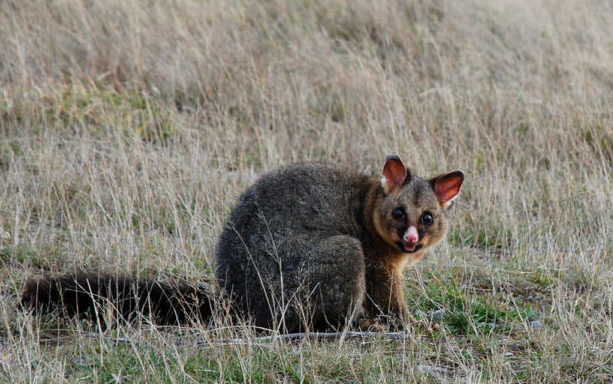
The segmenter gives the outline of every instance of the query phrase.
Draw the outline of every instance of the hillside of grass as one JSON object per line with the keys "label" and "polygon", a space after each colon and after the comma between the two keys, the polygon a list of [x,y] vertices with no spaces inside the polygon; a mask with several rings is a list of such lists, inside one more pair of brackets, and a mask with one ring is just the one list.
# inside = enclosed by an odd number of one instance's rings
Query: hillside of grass
{"label": "hillside of grass", "polygon": [[[7,0],[0,5],[0,299],[0,382],[256,382],[337,383],[457,382],[588,383],[613,381],[613,4],[600,0],[470,0],[290,1],[112,0]],[[230,327],[221,318],[213,324],[165,328],[119,325],[102,332],[87,322],[35,316],[18,310],[19,295],[28,278],[85,270],[210,282],[217,236],[241,191],[266,172],[297,161],[319,160],[378,176],[386,154],[399,153],[415,174],[427,176],[461,168],[467,176],[445,241],[405,274],[410,314],[420,321],[402,340],[377,337],[360,340],[312,341],[259,340],[247,327]]]}

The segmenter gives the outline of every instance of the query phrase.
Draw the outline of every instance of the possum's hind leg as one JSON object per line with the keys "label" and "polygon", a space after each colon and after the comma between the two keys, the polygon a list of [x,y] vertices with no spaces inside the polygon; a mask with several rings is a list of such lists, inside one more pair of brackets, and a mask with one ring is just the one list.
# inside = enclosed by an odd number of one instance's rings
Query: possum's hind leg
{"label": "possum's hind leg", "polygon": [[310,235],[294,239],[278,250],[283,253],[283,288],[284,300],[287,304],[281,316],[282,324],[287,331],[310,329],[315,330],[337,329],[349,324],[361,309],[365,294],[365,270],[363,250],[358,239],[343,235],[329,236],[314,236]]}

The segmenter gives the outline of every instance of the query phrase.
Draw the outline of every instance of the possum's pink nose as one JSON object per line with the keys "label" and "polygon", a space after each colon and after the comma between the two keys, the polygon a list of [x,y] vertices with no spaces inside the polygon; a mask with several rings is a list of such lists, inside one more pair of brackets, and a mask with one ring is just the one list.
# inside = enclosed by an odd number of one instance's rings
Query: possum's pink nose
{"label": "possum's pink nose", "polygon": [[415,226],[410,226],[404,235],[403,240],[407,243],[411,245],[417,243],[419,240],[419,236],[417,230]]}

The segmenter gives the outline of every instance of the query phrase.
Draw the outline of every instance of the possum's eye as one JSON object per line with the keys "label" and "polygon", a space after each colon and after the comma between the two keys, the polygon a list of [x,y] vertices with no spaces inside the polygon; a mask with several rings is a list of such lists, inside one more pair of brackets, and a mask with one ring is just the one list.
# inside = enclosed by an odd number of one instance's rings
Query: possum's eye
{"label": "possum's eye", "polygon": [[432,224],[433,220],[433,217],[431,213],[427,211],[422,214],[421,219],[424,224],[428,225]]}
{"label": "possum's eye", "polygon": [[401,207],[397,208],[392,211],[392,217],[397,220],[400,220],[404,218],[405,216],[405,212],[403,208]]}

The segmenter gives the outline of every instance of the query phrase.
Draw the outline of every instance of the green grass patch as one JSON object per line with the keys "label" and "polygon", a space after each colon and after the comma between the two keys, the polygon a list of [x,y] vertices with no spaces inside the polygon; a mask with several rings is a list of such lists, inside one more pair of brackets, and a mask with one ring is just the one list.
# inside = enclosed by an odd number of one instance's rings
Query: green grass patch
{"label": "green grass patch", "polygon": [[460,287],[454,278],[447,277],[441,277],[430,272],[422,295],[410,294],[409,309],[415,314],[418,319],[426,320],[436,314],[432,320],[439,323],[445,328],[455,334],[469,334],[506,333],[510,332],[521,327],[523,322],[540,318],[540,313],[520,297],[513,297],[512,294],[492,293],[478,295],[470,292],[470,287]]}
{"label": "green grass patch", "polygon": [[33,246],[22,244],[14,246],[7,246],[0,248],[0,259],[3,266],[19,266],[30,265],[43,270],[51,270],[56,268],[60,265],[62,260],[66,257],[65,251],[56,245],[52,244],[45,244]]}
{"label": "green grass patch", "polygon": [[41,118],[66,128],[79,131],[84,130],[99,138],[103,138],[119,134],[130,137],[136,135],[146,141],[162,142],[172,137],[174,131],[172,121],[175,109],[174,105],[150,97],[144,93],[126,90],[119,91],[112,88],[85,87],[78,85],[72,85],[54,93],[48,93],[42,99]]}
{"label": "green grass patch", "polygon": [[116,344],[104,340],[100,343],[91,340],[81,346],[80,350],[63,345],[60,355],[65,361],[68,381],[92,380],[96,382],[114,382],[118,381],[158,383],[183,382],[218,382],[235,383],[254,382],[258,383],[279,382],[305,383],[316,382],[341,383],[354,382],[374,382],[386,377],[402,377],[409,373],[408,368],[393,358],[405,348],[397,343],[378,342],[365,344],[348,342],[342,347],[330,342],[307,344],[300,347],[286,342],[259,345],[254,339],[252,343],[240,344],[175,347],[170,347],[141,343],[123,342]]}

